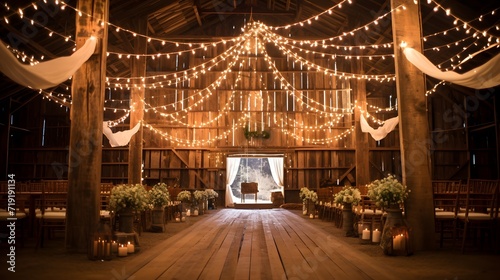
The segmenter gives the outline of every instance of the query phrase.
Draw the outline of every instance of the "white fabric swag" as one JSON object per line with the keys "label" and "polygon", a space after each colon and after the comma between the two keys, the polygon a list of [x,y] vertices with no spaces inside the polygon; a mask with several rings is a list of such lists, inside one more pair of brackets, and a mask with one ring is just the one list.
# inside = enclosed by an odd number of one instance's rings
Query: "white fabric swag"
{"label": "white fabric swag", "polygon": [[113,133],[111,129],[108,127],[107,122],[103,122],[103,133],[108,139],[111,146],[112,147],[125,146],[129,143],[132,136],[139,130],[140,126],[140,122],[135,125],[131,130],[126,130]]}
{"label": "white fabric swag", "polygon": [[61,57],[31,65],[21,63],[3,43],[0,43],[0,71],[15,82],[23,86],[35,89],[45,89],[56,86],[67,80],[80,68],[82,64],[86,62],[94,52],[97,41],[94,37],[90,37],[81,48],[70,56]]}
{"label": "white fabric swag", "polygon": [[500,54],[498,54],[483,65],[462,74],[452,71],[442,71],[426,58],[423,54],[412,48],[406,47],[403,52],[408,60],[415,66],[424,73],[432,77],[452,83],[476,89],[481,89],[488,88],[500,85]]}
{"label": "white fabric swag", "polygon": [[368,133],[377,141],[378,141],[386,137],[387,134],[394,130],[399,121],[399,117],[396,117],[386,120],[382,126],[375,129],[370,126],[366,120],[363,114],[361,114],[360,119],[360,123],[362,132]]}

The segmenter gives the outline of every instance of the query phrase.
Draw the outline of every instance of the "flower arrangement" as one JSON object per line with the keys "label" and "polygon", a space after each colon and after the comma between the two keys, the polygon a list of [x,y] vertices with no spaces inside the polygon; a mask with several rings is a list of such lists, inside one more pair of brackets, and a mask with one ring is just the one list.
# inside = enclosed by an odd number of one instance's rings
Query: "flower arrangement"
{"label": "flower arrangement", "polygon": [[168,191],[167,186],[165,183],[159,183],[155,185],[154,185],[149,192],[149,203],[154,207],[163,207],[169,203],[170,199],[170,195]]}
{"label": "flower arrangement", "polygon": [[337,203],[350,203],[354,205],[357,205],[361,200],[361,194],[359,190],[358,189],[351,186],[344,186],[341,191],[334,195],[334,202]]}
{"label": "flower arrangement", "polygon": [[368,195],[371,200],[375,201],[377,206],[383,208],[395,205],[402,205],[409,195],[410,191],[407,187],[401,184],[394,175],[389,174],[388,176],[380,180],[376,180],[368,185]]}
{"label": "flower arrangement", "polygon": [[207,193],[205,191],[197,190],[193,192],[193,194],[195,202],[198,203],[208,198]]}
{"label": "flower arrangement", "polygon": [[139,184],[121,184],[113,187],[111,191],[109,203],[109,209],[113,211],[119,212],[121,210],[128,208],[139,211],[144,210],[148,207],[149,200],[149,196],[146,190],[143,185]]}
{"label": "flower arrangement", "polygon": [[213,189],[206,189],[205,191],[207,194],[208,199],[213,199],[218,197],[218,193]]}
{"label": "flower arrangement", "polygon": [[315,203],[318,203],[318,196],[316,192],[312,190],[310,190],[306,187],[304,187],[300,189],[299,196],[303,201],[309,200]]}
{"label": "flower arrangement", "polygon": [[190,202],[191,200],[191,192],[187,190],[182,190],[184,191],[179,192],[177,196],[177,200],[179,201],[186,202]]}
{"label": "flower arrangement", "polygon": [[299,196],[303,201],[305,199],[306,195],[309,191],[310,190],[306,187],[303,187],[300,189]]}

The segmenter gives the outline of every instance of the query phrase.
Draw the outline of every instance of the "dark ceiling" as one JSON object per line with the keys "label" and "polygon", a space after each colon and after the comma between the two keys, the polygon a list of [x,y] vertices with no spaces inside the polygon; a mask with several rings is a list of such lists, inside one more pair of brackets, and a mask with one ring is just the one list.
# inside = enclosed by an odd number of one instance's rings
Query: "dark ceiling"
{"label": "dark ceiling", "polygon": [[[276,33],[295,39],[320,39],[334,37],[371,22],[390,11],[391,3],[386,0],[353,0],[351,4],[342,0],[297,0],[293,1],[271,0],[264,1],[250,0],[219,1],[214,0],[110,0],[110,22],[108,50],[114,52],[133,53],[132,43],[134,36],[126,32],[117,32],[116,26],[136,32],[137,28],[136,22],[147,20],[147,35],[155,38],[185,42],[208,42],[241,35],[241,29],[249,20],[259,21],[271,26],[281,26],[291,24],[313,17],[312,24],[306,22],[301,26],[276,31]],[[1,14],[3,19],[0,24],[2,40],[30,57],[47,59],[70,54],[74,46],[75,11],[69,7],[63,10],[53,4],[54,0],[40,1],[35,1],[37,9],[33,9],[32,1],[16,0],[3,6]],[[443,7],[451,9],[452,14],[466,21],[471,21],[469,25],[479,30],[485,30],[494,35],[493,42],[500,37],[500,12],[490,14],[496,9],[500,8],[500,1],[496,0],[485,1],[469,0],[439,0],[428,2],[423,0],[421,4],[423,33],[427,37],[424,46],[427,56],[436,64],[443,62],[442,68],[449,67],[451,62],[447,61],[452,53],[458,53],[463,45],[456,47],[451,46],[447,51],[432,51],[433,47],[445,48],[444,46],[460,40],[471,42],[476,39],[468,39],[465,30],[457,31],[450,30],[446,35],[428,36],[455,27],[452,18],[446,15],[442,9],[433,10],[437,3]],[[392,42],[390,15],[381,19],[374,28],[351,37],[342,43],[349,45],[362,44],[382,44]],[[36,92],[12,83],[4,75],[0,80],[1,91],[0,101],[4,102],[9,97],[19,100],[29,101]],[[364,59],[364,72],[368,74],[385,74],[394,72],[394,64],[392,59],[375,58],[371,59]],[[129,64],[110,56],[107,63],[107,75],[111,77],[129,75]],[[479,65],[499,52],[497,47],[480,54],[472,61],[457,71],[463,71]],[[173,48],[172,44],[162,45],[152,42],[148,44],[148,53],[166,52]],[[477,45],[469,48],[469,52],[477,52],[489,38],[483,38],[475,41]],[[334,8],[332,12],[319,16],[317,22],[314,17],[341,2],[343,8]],[[72,38],[67,41],[55,34],[48,36],[52,31]],[[381,90],[378,85],[368,85],[370,91]],[[77,0],[66,1],[69,6],[76,7]],[[23,18],[19,18],[19,9],[23,9]],[[365,55],[372,55],[374,51],[366,50]],[[32,19],[40,23],[33,25],[29,23]],[[476,20],[483,14],[482,20]]]}

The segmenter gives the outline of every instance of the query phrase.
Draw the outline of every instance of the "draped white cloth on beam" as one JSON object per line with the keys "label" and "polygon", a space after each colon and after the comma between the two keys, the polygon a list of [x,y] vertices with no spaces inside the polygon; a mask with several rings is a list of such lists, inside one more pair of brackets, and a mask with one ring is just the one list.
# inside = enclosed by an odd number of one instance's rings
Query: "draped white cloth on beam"
{"label": "draped white cloth on beam", "polygon": [[21,63],[8,49],[3,43],[0,43],[0,71],[15,82],[23,86],[35,89],[44,89],[56,86],[62,83],[68,79],[80,68],[82,64],[86,62],[94,52],[97,41],[95,37],[90,37],[83,46],[70,56],[61,57],[31,65]]}
{"label": "draped white cloth on beam", "polygon": [[481,89],[493,87],[500,85],[500,54],[498,54],[484,64],[467,72],[462,74],[452,71],[442,71],[426,58],[423,54],[412,48],[406,47],[403,52],[408,60],[415,66],[424,73],[432,77],[452,83],[476,89]]}
{"label": "draped white cloth on beam", "polygon": [[131,130],[117,131],[119,132],[113,133],[112,131],[108,126],[107,122],[103,122],[103,133],[108,139],[111,146],[112,147],[125,146],[129,143],[132,136],[139,130],[140,126],[140,122],[135,125]]}
{"label": "draped white cloth on beam", "polygon": [[387,134],[394,130],[394,129],[399,122],[399,118],[397,117],[392,118],[385,121],[384,124],[376,129],[372,128],[368,123],[365,118],[363,114],[361,114],[360,117],[360,123],[362,132],[370,133],[371,136],[377,141],[378,141],[386,137]]}

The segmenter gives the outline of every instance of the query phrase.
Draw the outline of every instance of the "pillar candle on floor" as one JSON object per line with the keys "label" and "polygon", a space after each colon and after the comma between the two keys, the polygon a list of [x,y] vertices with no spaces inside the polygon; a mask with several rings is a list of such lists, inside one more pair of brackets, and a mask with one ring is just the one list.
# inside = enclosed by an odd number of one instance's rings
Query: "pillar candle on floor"
{"label": "pillar candle on floor", "polygon": [[128,253],[133,253],[135,252],[135,248],[134,244],[132,244],[129,242],[128,241],[127,247]]}
{"label": "pillar candle on floor", "polygon": [[380,242],[381,233],[382,232],[377,229],[375,229],[372,233],[372,242],[376,243],[379,242]]}
{"label": "pillar candle on floor", "polygon": [[370,238],[370,230],[368,230],[367,227],[364,231],[363,229],[362,238],[364,240],[369,240]]}
{"label": "pillar candle on floor", "polygon": [[127,256],[128,252],[128,248],[126,247],[125,247],[122,243],[118,249],[118,255],[119,257],[123,257]]}

